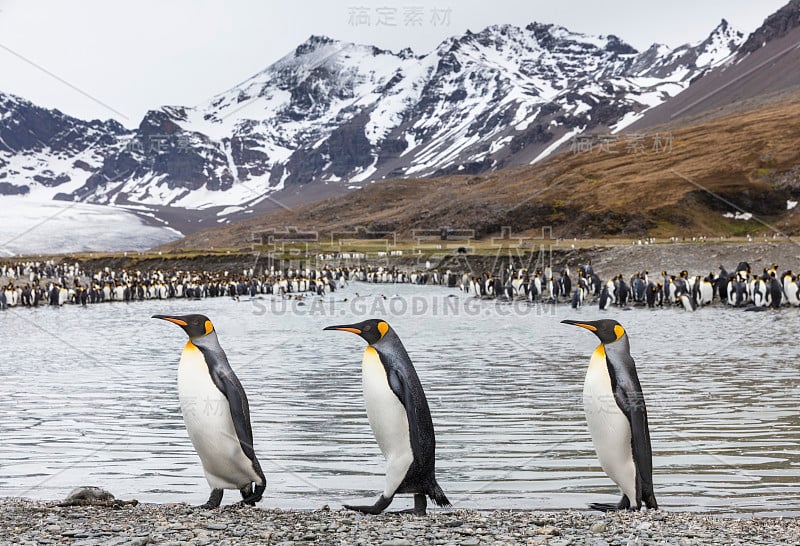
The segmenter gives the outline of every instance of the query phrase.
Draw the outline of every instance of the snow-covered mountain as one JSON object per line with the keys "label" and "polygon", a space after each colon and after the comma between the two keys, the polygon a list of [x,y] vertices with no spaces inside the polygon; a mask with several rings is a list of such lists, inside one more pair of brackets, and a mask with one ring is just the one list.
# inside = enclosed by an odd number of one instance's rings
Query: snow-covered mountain
{"label": "snow-covered mountain", "polygon": [[44,109],[16,96],[0,93],[0,195],[34,195],[49,200],[58,192],[79,192],[88,177],[102,165],[104,157],[121,147],[124,140],[130,138],[131,132],[115,121],[84,121],[64,114],[57,110]]}
{"label": "snow-covered mountain", "polygon": [[149,111],[134,132],[113,121],[82,121],[53,110],[45,110],[12,95],[0,94],[0,194],[27,194],[32,197],[115,205],[159,215],[164,207],[206,210],[213,221],[223,221],[251,208],[277,191],[326,185],[343,190],[382,178],[479,172],[535,162],[554,152],[576,134],[594,131],[619,131],[642,116],[643,112],[685,89],[693,80],[732,57],[745,38],[724,20],[705,40],[673,49],[657,44],[640,53],[617,37],[578,34],[556,25],[533,23],[524,28],[502,25],[450,38],[424,56],[403,49],[400,53],[314,36],[262,72],[196,107],[171,106]]}

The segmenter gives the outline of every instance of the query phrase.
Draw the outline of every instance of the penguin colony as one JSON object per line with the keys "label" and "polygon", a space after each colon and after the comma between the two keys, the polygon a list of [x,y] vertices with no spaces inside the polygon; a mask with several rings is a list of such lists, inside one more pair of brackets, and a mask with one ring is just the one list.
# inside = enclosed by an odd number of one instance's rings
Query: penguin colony
{"label": "penguin colony", "polygon": [[60,306],[67,304],[89,305],[99,303],[225,297],[235,300],[268,296],[299,299],[332,293],[353,281],[381,284],[400,283],[443,286],[460,289],[478,298],[514,300],[526,300],[532,303],[570,303],[573,308],[595,303],[601,309],[634,306],[657,308],[676,306],[689,311],[716,303],[749,310],[777,309],[783,306],[800,307],[800,277],[790,270],[780,271],[777,263],[765,268],[761,273],[753,272],[747,262],[740,262],[732,273],[720,264],[718,272],[692,276],[685,270],[677,274],[638,272],[627,279],[620,274],[604,281],[593,269],[591,262],[580,266],[575,274],[566,267],[556,271],[549,267],[532,271],[510,267],[493,274],[487,272],[480,276],[457,274],[451,270],[407,272],[395,268],[373,267],[324,267],[320,269],[273,268],[257,275],[252,268],[238,272],[213,273],[208,271],[123,270],[117,271],[107,268],[93,272],[83,270],[79,264],[54,264],[50,262],[22,262],[10,265],[0,264],[0,276],[9,279],[0,289],[0,309],[17,307]]}
{"label": "penguin colony", "polygon": [[18,307],[61,306],[66,304],[89,305],[101,303],[123,302],[127,303],[149,300],[190,299],[225,297],[236,300],[246,297],[255,298],[269,295],[287,298],[302,298],[330,293],[345,286],[347,282],[430,284],[452,287],[457,287],[458,276],[454,272],[422,271],[409,273],[395,268],[373,267],[324,267],[319,269],[301,268],[270,268],[257,274],[252,267],[238,272],[226,271],[222,272],[166,270],[117,270],[107,267],[97,271],[87,271],[77,263],[56,264],[49,262],[20,262],[12,264],[0,264],[0,278],[7,278],[0,290],[0,309]]}
{"label": "penguin colony", "polygon": [[[324,329],[356,334],[368,343],[362,358],[362,388],[369,423],[386,463],[385,487],[373,505],[344,505],[346,509],[374,515],[382,513],[398,494],[414,494],[414,508],[408,512],[418,515],[426,515],[428,497],[439,506],[448,507],[450,503],[435,477],[435,436],[432,416],[423,388],[410,357],[395,330],[384,320],[370,319],[359,323],[329,326]],[[179,325],[189,337],[178,365],[178,390],[184,421],[191,441],[201,461],[211,492],[209,499],[201,508],[219,507],[225,489],[239,489],[243,504],[253,505],[261,499],[267,482],[254,451],[248,399],[220,344],[212,322],[206,316],[194,314],[181,316],[154,315],[153,317]],[[577,326],[593,332],[601,342],[591,357],[584,385],[584,406],[590,434],[602,468],[621,490],[622,498],[617,504],[593,503],[590,508],[605,511],[658,507],[653,489],[652,454],[645,402],[625,329],[615,320],[579,321],[564,320],[565,324]],[[223,411],[198,413],[191,402],[198,399],[210,401]]]}
{"label": "penguin colony", "polygon": [[507,269],[499,275],[485,274],[481,277],[464,277],[461,284],[462,289],[475,297],[550,303],[569,302],[574,309],[589,303],[596,303],[602,311],[613,307],[646,306],[650,309],[675,306],[691,311],[717,302],[733,307],[756,311],[779,308],[783,306],[800,307],[800,278],[790,270],[779,272],[777,263],[763,269],[762,273],[754,273],[747,262],[740,262],[732,273],[720,264],[718,272],[705,275],[690,275],[686,269],[677,274],[670,274],[665,271],[653,276],[648,270],[636,273],[626,280],[620,273],[604,282],[594,271],[591,262],[579,267],[576,276],[566,267],[555,273],[549,267],[531,274],[526,270]]}

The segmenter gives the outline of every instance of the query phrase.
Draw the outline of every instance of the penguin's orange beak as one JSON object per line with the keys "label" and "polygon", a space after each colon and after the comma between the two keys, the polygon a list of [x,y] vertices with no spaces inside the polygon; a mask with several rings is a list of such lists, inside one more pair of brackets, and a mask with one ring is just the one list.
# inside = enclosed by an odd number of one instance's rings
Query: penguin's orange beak
{"label": "penguin's orange beak", "polygon": [[596,327],[590,324],[582,323],[577,321],[567,320],[562,320],[561,323],[577,326],[586,329],[590,331],[594,332],[598,331]]}
{"label": "penguin's orange beak", "polygon": [[361,336],[362,332],[360,329],[350,326],[346,326],[332,326],[326,327],[322,330],[336,330],[350,332]]}
{"label": "penguin's orange beak", "polygon": [[169,316],[161,315],[154,315],[150,318],[154,318],[168,321],[178,325],[182,327],[184,327],[188,325],[186,322],[180,319],[174,318]]}

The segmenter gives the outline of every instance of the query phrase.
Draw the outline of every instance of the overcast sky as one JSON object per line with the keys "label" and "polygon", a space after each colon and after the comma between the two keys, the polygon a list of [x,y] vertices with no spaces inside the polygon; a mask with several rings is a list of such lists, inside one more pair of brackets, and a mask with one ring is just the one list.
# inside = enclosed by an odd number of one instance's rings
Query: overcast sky
{"label": "overcast sky", "polygon": [[641,51],[655,41],[673,46],[704,39],[723,17],[746,34],[758,27],[764,18],[785,4],[787,0],[673,0],[666,2],[574,0],[295,0],[290,2],[230,0],[0,0],[0,91],[11,92],[38,103],[83,118],[116,118],[129,128],[137,125],[147,109],[166,104],[196,105],[262,70],[314,34],[324,34],[340,40],[369,44],[396,51],[409,46],[417,53],[427,53],[448,36],[461,34],[468,29],[476,32],[491,24],[507,23],[522,26],[534,21],[559,24],[575,31],[593,34],[615,34]]}

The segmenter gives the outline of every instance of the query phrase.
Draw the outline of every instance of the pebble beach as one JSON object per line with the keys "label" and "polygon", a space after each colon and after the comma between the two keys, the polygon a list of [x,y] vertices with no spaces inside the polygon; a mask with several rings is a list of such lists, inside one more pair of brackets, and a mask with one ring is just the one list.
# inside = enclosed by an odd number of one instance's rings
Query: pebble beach
{"label": "pebble beach", "polygon": [[685,513],[655,511],[607,513],[574,511],[552,512],[508,511],[433,511],[424,517],[390,514],[367,516],[344,510],[289,511],[231,506],[215,510],[198,509],[184,504],[143,504],[119,507],[76,506],[62,507],[56,502],[45,502],[22,499],[2,499],[0,503],[0,544],[20,544],[127,545],[236,545],[255,544],[278,545],[367,545],[390,546],[431,545],[475,546],[480,545],[546,545],[557,546],[580,545],[705,545],[709,544],[774,545],[800,544],[800,520],[792,518],[724,518]]}

